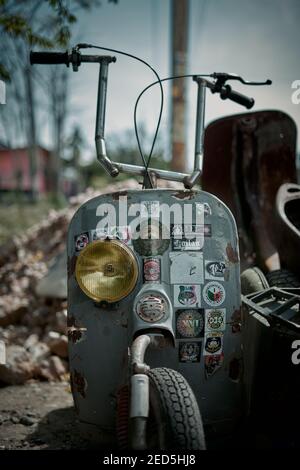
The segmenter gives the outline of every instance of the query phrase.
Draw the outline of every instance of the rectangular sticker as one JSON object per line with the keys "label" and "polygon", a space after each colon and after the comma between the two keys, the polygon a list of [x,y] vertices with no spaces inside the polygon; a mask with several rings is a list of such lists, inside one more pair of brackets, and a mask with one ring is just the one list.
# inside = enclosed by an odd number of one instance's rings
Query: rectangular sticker
{"label": "rectangular sticker", "polygon": [[188,307],[191,306],[195,307],[199,307],[201,304],[200,285],[185,285],[181,284],[179,285],[174,285],[174,307],[180,307],[184,306]]}
{"label": "rectangular sticker", "polygon": [[179,362],[184,363],[198,363],[200,362],[201,350],[201,342],[180,342],[179,345]]}
{"label": "rectangular sticker", "polygon": [[204,336],[204,311],[201,309],[182,309],[176,311],[176,338],[180,339],[199,338]]}
{"label": "rectangular sticker", "polygon": [[224,331],[226,327],[226,309],[216,308],[214,309],[206,309],[205,312],[205,330],[206,332],[217,331]]}
{"label": "rectangular sticker", "polygon": [[205,333],[204,342],[204,356],[215,355],[221,354],[223,351],[223,341],[224,337],[223,333],[219,332],[208,332],[210,333]]}
{"label": "rectangular sticker", "polygon": [[131,240],[131,238],[130,227],[124,226],[108,226],[110,227],[105,227],[97,229],[91,231],[91,237],[92,241],[98,240],[102,240],[108,237],[114,239],[118,239],[122,241],[127,244],[129,244]]}
{"label": "rectangular sticker", "polygon": [[203,263],[203,253],[196,253],[170,252],[169,256],[170,258],[170,284],[200,284],[204,282]]}
{"label": "rectangular sticker", "polygon": [[224,281],[224,276],[226,268],[225,262],[221,261],[213,261],[205,260],[205,279],[210,280],[217,280]]}
{"label": "rectangular sticker", "polygon": [[180,224],[171,224],[172,249],[175,251],[200,251],[203,249],[204,241],[204,237],[211,237],[211,225],[207,224],[198,225],[194,224],[189,225],[187,224],[182,225]]}
{"label": "rectangular sticker", "polygon": [[222,366],[223,365],[224,357],[223,352],[222,354],[216,355],[212,355],[206,356],[204,361],[205,373],[206,378],[208,378],[215,374]]}
{"label": "rectangular sticker", "polygon": [[150,257],[152,258],[144,258],[143,261],[143,275],[144,283],[151,282],[160,282],[161,278],[161,271],[160,258]]}

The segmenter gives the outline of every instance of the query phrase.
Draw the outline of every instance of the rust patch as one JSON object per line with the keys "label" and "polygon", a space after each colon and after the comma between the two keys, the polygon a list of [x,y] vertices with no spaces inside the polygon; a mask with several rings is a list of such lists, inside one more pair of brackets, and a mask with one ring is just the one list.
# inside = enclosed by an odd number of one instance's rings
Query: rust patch
{"label": "rust patch", "polygon": [[242,315],[241,314],[241,308],[237,309],[235,309],[231,317],[232,334],[233,333],[239,333],[241,330]]}
{"label": "rust patch", "polygon": [[71,329],[73,330],[68,330],[68,338],[71,342],[75,343],[81,340],[82,336],[82,331],[79,329]]}
{"label": "rust patch", "polygon": [[74,369],[71,375],[72,390],[75,391],[77,391],[84,399],[86,396],[87,382],[85,378],[81,375],[81,373]]}
{"label": "rust patch", "polygon": [[72,257],[68,257],[67,268],[68,278],[69,278],[74,274],[76,265],[76,260],[77,258],[74,254]]}
{"label": "rust patch", "polygon": [[226,252],[229,262],[235,264],[239,262],[239,258],[238,251],[233,248],[230,242],[229,242],[226,247]]}
{"label": "rust patch", "polygon": [[194,198],[195,196],[195,192],[191,190],[186,190],[188,191],[181,190],[183,191],[179,191],[173,194],[172,193],[172,197],[177,198],[175,199],[186,200],[190,200]]}

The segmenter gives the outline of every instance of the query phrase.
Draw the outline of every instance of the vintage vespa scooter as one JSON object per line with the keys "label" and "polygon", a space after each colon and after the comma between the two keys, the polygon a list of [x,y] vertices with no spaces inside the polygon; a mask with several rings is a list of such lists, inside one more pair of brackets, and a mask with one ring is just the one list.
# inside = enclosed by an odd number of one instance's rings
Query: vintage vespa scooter
{"label": "vintage vespa scooter", "polygon": [[[119,446],[137,449],[205,449],[204,424],[207,438],[232,431],[243,415],[243,352],[241,346],[241,308],[240,271],[237,228],[231,212],[218,198],[206,192],[192,189],[200,179],[203,148],[205,98],[206,88],[226,99],[230,99],[248,108],[253,106],[254,100],[232,90],[226,82],[233,79],[249,84],[233,74],[213,73],[212,82],[200,76],[193,76],[198,88],[194,171],[191,175],[141,166],[112,162],[106,154],[104,135],[105,108],[108,67],[115,57],[80,54],[80,45],[68,53],[31,53],[31,64],[49,64],[60,63],[71,64],[76,71],[82,62],[100,63],[96,127],[96,147],[98,159],[110,176],[115,177],[121,172],[143,176],[146,189],[125,191],[103,195],[90,200],[81,206],[71,221],[68,234],[68,323],[70,370],[73,397],[80,420],[90,430],[97,430],[102,441],[118,440]],[[184,183],[184,189],[156,189],[156,178]]]}

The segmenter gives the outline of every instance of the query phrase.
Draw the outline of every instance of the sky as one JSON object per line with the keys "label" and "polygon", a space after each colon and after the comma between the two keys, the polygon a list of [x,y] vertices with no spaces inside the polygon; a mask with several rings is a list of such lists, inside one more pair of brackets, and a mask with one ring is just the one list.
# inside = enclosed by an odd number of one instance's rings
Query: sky
{"label": "sky", "polygon": [[[292,104],[292,83],[300,78],[299,30],[300,20],[300,0],[190,0],[188,60],[188,73],[197,74],[217,71],[237,73],[250,80],[273,79],[273,85],[268,87],[247,87],[233,83],[235,89],[256,99],[253,110],[278,109],[288,113],[298,124],[300,120],[300,104]],[[170,43],[170,0],[118,0],[117,4],[102,0],[101,7],[79,14],[73,37],[74,42],[86,42],[122,50],[138,56],[147,61],[154,67],[162,78],[171,74]],[[133,110],[135,101],[141,90],[155,79],[153,73],[143,65],[127,57],[117,56],[117,62],[110,65],[107,102],[106,135],[120,135],[129,129],[133,129]],[[80,124],[93,154],[98,65],[88,64],[81,67],[77,73],[71,73],[70,103],[72,112],[68,125]],[[187,148],[189,165],[193,160],[196,101],[196,86],[191,79],[187,82],[188,106],[186,120]],[[244,112],[245,108],[228,101],[224,101],[208,93],[206,105],[206,123],[223,116]],[[142,101],[138,114],[140,121],[144,122],[149,133],[155,129],[159,106],[159,89],[153,90]],[[165,145],[166,158],[170,157],[169,135],[170,95],[169,86],[165,86],[166,99],[160,136]]]}

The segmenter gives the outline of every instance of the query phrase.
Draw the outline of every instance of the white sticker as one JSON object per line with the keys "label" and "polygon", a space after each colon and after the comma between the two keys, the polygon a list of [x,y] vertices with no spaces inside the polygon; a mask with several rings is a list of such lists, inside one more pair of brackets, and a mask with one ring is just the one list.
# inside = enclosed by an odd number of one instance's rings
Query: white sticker
{"label": "white sticker", "polygon": [[203,283],[204,279],[203,274],[203,253],[170,252],[170,284],[199,284]]}
{"label": "white sticker", "polygon": [[205,260],[205,279],[211,280],[215,280],[224,281],[224,275],[226,268],[226,264],[222,261],[213,261]]}
{"label": "white sticker", "polygon": [[118,239],[122,241],[127,244],[129,244],[131,240],[131,238],[130,227],[124,226],[113,227],[109,226],[110,227],[105,227],[100,229],[96,229],[91,231],[91,237],[92,241],[98,240],[102,240],[108,237],[114,239]]}
{"label": "white sticker", "polygon": [[205,330],[206,332],[213,331],[224,331],[226,327],[226,309],[220,309],[214,308],[216,309],[206,309],[205,312]]}
{"label": "white sticker", "polygon": [[223,285],[216,281],[212,281],[208,283],[204,286],[203,293],[203,298],[206,303],[207,304],[213,307],[217,307],[221,305],[225,300],[226,294]]}
{"label": "white sticker", "polygon": [[204,339],[204,345],[203,352],[204,356],[208,356],[212,355],[221,354],[223,350],[223,341],[224,337],[223,333],[217,332],[209,332],[211,333],[206,333]]}
{"label": "white sticker", "polygon": [[200,285],[180,285],[174,285],[174,306],[177,307],[187,306],[200,307],[201,303],[200,290]]}

